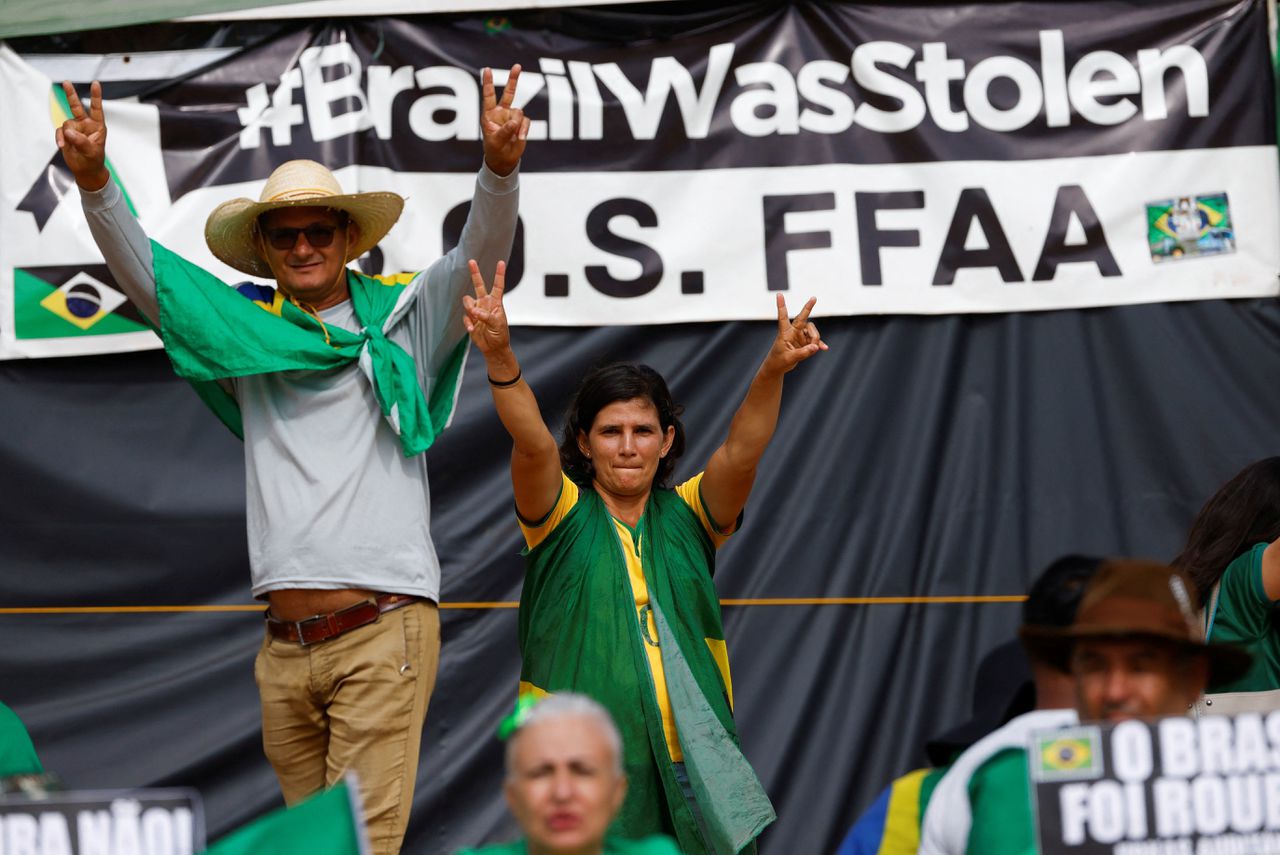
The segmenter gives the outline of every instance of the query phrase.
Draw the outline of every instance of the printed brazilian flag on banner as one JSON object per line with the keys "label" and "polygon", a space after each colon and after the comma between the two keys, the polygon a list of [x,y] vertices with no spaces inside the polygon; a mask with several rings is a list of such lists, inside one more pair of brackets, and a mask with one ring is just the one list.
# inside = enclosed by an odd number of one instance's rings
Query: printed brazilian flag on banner
{"label": "printed brazilian flag on banner", "polygon": [[1033,779],[1037,781],[1088,780],[1099,778],[1103,773],[1100,729],[1092,725],[1035,735],[1030,759]]}
{"label": "printed brazilian flag on banner", "polygon": [[13,272],[15,338],[21,340],[33,340],[146,332],[148,328],[140,314],[117,287],[106,265],[16,267]]}

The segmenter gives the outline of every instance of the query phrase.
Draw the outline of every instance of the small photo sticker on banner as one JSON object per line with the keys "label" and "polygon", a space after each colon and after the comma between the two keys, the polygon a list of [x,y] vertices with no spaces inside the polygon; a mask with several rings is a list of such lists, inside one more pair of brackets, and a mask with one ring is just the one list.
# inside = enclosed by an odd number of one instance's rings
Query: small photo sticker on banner
{"label": "small photo sticker on banner", "polygon": [[1236,252],[1236,239],[1226,192],[1202,195],[1189,195],[1146,203],[1151,259],[1156,263],[1195,257]]}
{"label": "small photo sticker on banner", "polygon": [[1092,780],[1101,777],[1103,773],[1100,729],[1096,726],[1082,726],[1036,736],[1031,764],[1034,781],[1067,781]]}

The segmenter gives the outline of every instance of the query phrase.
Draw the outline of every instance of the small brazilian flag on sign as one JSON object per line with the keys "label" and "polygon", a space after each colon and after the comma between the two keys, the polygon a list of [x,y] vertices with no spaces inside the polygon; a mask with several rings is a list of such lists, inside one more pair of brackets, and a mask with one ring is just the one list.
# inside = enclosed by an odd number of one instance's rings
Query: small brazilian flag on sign
{"label": "small brazilian flag on sign", "polygon": [[1039,781],[1086,780],[1099,778],[1104,772],[1100,748],[1101,738],[1099,727],[1088,726],[1039,734],[1033,737],[1033,750],[1031,760],[1033,779]]}

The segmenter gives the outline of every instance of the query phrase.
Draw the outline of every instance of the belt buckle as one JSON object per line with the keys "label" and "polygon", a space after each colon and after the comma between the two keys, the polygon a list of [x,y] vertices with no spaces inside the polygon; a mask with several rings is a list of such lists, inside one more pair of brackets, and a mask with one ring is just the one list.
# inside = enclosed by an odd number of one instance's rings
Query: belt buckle
{"label": "belt buckle", "polygon": [[[293,622],[300,646],[305,647],[328,640],[338,635],[340,631],[334,613],[318,614]],[[313,642],[307,640],[304,629],[304,625],[313,624],[318,621],[324,621],[329,634]]]}

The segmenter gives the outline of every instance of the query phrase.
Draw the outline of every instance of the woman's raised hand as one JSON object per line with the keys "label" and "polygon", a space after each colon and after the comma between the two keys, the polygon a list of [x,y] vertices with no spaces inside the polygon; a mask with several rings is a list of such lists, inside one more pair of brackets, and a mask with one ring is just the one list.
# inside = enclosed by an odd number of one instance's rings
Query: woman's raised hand
{"label": "woman's raised hand", "polygon": [[765,362],[766,366],[771,366],[779,373],[785,373],[821,350],[827,350],[828,346],[822,339],[815,324],[808,319],[817,299],[810,298],[793,321],[789,317],[784,297],[780,292],[776,297],[778,324],[778,333]]}
{"label": "woman's raised hand", "polygon": [[480,351],[487,356],[504,352],[510,348],[509,328],[502,300],[504,287],[506,265],[504,261],[498,261],[491,288],[487,288],[475,259],[468,261],[471,278],[476,296],[464,295],[464,326],[470,337]]}

